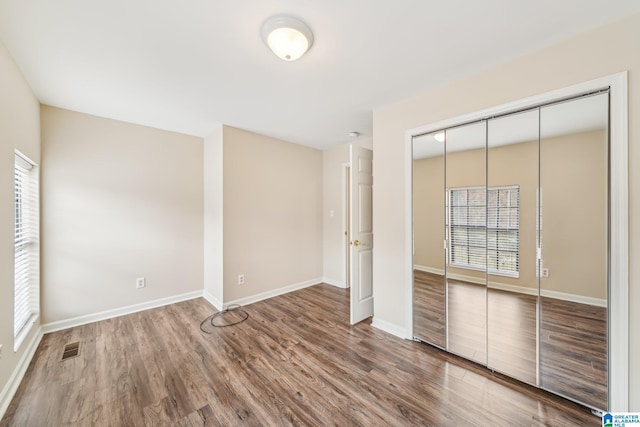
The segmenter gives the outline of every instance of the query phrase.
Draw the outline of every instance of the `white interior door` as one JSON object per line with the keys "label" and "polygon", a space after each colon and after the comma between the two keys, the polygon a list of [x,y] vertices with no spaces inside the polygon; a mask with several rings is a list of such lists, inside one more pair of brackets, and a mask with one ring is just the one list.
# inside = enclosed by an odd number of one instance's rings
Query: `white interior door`
{"label": "white interior door", "polygon": [[351,306],[350,315],[351,324],[355,324],[373,315],[372,266],[373,235],[372,230],[372,163],[373,151],[355,146],[351,144],[350,151],[351,172],[350,177],[350,210],[349,231],[351,252],[349,269],[351,290],[350,299]]}

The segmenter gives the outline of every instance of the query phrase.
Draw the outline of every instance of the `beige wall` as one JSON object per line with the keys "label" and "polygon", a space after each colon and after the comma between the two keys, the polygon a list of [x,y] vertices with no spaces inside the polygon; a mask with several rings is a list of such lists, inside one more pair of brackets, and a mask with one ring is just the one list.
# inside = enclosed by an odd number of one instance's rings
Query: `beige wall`
{"label": "beige wall", "polygon": [[[542,289],[576,296],[606,300],[606,264],[606,213],[607,157],[604,131],[593,131],[542,140],[543,160],[540,173],[544,191],[544,224],[543,235],[545,268],[549,268],[551,275],[542,281]],[[533,141],[490,148],[487,158],[489,165],[488,186],[520,185],[519,278],[494,275],[489,276],[489,282],[532,289],[538,289],[538,280],[536,274],[536,221],[538,177],[538,141]],[[442,271],[444,267],[443,236],[444,212],[443,181],[443,157],[431,157],[414,161],[414,264]],[[485,165],[485,150],[481,149],[447,154],[447,188],[482,185],[484,179],[473,166]],[[484,274],[473,270],[449,267],[447,272],[484,280]],[[566,243],[571,245],[571,250],[567,250]],[[581,242],[575,246],[569,242]],[[588,208],[597,205],[600,209]]]}
{"label": "beige wall", "polygon": [[222,308],[224,286],[223,273],[223,231],[224,227],[223,220],[223,126],[221,125],[214,130],[211,134],[204,138],[204,155],[203,159],[204,177],[204,291],[209,299],[220,309]]}
{"label": "beige wall", "polygon": [[[40,322],[36,326],[25,340],[18,352],[14,353],[13,316],[14,284],[14,211],[13,202],[14,180],[14,153],[16,148],[33,161],[40,165],[40,133],[39,104],[14,62],[2,44],[0,44],[0,234],[1,238],[0,243],[0,342],[3,346],[0,361],[0,392],[4,389],[11,375],[16,368]],[[7,402],[0,401],[0,406]]]}
{"label": "beige wall", "polygon": [[[41,110],[42,148],[42,292],[43,324],[201,290],[203,286],[203,139],[44,106]],[[146,288],[136,289],[136,277],[146,277]]]}
{"label": "beige wall", "polygon": [[347,178],[344,165],[349,162],[349,144],[342,144],[322,151],[323,161],[323,206],[322,210],[323,224],[323,275],[325,282],[342,287],[346,286],[346,237],[344,233],[347,229],[348,225],[345,220],[346,182]]}
{"label": "beige wall", "polygon": [[[224,266],[224,299],[225,303],[290,286],[311,282],[318,283],[322,276],[322,151],[290,143],[231,127],[223,126],[223,166]],[[237,285],[238,274],[245,274],[245,285]]]}
{"label": "beige wall", "polygon": [[[376,233],[375,260],[373,274],[375,298],[375,318],[400,328],[408,327],[405,307],[408,300],[407,289],[406,264],[410,256],[405,238],[406,217],[405,182],[407,152],[405,141],[406,130],[481,110],[625,70],[629,70],[629,165],[630,180],[629,199],[630,213],[630,301],[640,301],[640,264],[632,262],[640,256],[640,152],[637,148],[640,143],[640,54],[640,14],[553,46],[527,55],[417,96],[374,111],[374,229]],[[640,360],[640,311],[630,309],[630,361]],[[640,411],[640,365],[632,363],[630,367],[630,410]]]}
{"label": "beige wall", "polygon": [[563,138],[546,138],[541,141],[541,180],[543,212],[542,230],[543,262],[544,267],[549,269],[549,277],[541,279],[541,290],[581,296],[603,300],[607,300],[607,187],[608,183],[607,166],[607,146],[604,132],[597,131]]}
{"label": "beige wall", "polygon": [[413,263],[417,268],[422,268],[437,274],[444,272],[446,259],[444,248],[445,207],[443,190],[445,186],[444,173],[444,156],[434,156],[413,161],[413,214],[414,246]]}

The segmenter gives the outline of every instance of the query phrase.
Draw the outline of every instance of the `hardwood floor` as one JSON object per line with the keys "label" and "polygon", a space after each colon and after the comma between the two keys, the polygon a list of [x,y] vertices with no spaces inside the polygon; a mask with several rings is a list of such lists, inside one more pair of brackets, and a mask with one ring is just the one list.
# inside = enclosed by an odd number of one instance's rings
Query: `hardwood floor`
{"label": "hardwood floor", "polygon": [[448,331],[448,349],[454,353],[484,365],[487,363],[487,310],[486,301],[486,288],[476,285],[458,281],[448,280],[448,299],[447,303]]}
{"label": "hardwood floor", "polygon": [[[485,294],[486,287],[449,279],[448,284],[449,296],[445,315],[444,277],[438,275],[416,271],[414,281],[414,336],[444,348],[445,320],[447,316],[449,321],[448,350],[530,384],[536,384],[539,375],[540,386],[595,408],[603,409],[607,408],[607,312],[605,308],[545,297],[541,298],[540,317],[540,370],[536,373],[537,300],[536,296],[491,289]],[[490,315],[485,315],[487,307]]]}
{"label": "hardwood floor", "polygon": [[[211,306],[201,298],[49,334],[44,337],[21,385],[0,426],[133,426],[152,425],[183,426],[285,425],[394,426],[417,425],[442,426],[597,426],[601,421],[584,408],[540,390],[524,385],[433,347],[394,337],[365,323],[349,326],[349,291],[321,284],[244,307],[250,318],[238,325],[221,328],[206,327],[211,334],[202,333],[199,328],[201,321],[212,312]],[[78,356],[61,361],[64,345],[80,342]]]}
{"label": "hardwood floor", "polygon": [[537,380],[537,326],[537,297],[535,296],[493,289],[489,289],[487,297],[487,308],[489,313],[487,337],[488,341],[488,366],[522,381],[535,385]]}
{"label": "hardwood floor", "polygon": [[413,304],[414,308],[414,335],[425,341],[442,348],[446,348],[446,304],[444,276],[425,272],[418,270],[414,270]]}
{"label": "hardwood floor", "polygon": [[570,397],[597,408],[605,408],[607,400],[607,352],[607,308],[563,301],[542,297],[541,302],[540,357],[541,386]]}

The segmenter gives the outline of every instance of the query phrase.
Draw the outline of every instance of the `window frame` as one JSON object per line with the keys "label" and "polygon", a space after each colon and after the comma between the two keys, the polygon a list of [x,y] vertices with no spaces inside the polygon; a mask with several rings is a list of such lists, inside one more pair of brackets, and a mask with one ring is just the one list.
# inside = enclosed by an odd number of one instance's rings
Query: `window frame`
{"label": "window frame", "polygon": [[[520,268],[519,256],[520,252],[520,185],[503,185],[501,186],[477,186],[455,187],[447,188],[446,194],[447,266],[476,271],[482,271],[488,274],[514,278],[519,278]],[[499,213],[501,206],[489,206],[490,200],[489,193],[514,190],[517,192],[517,206],[512,206],[510,196],[508,206],[501,208],[511,210],[516,209],[516,219],[517,227],[513,227],[510,220],[508,227],[499,227],[499,214],[496,212],[496,224],[493,228],[488,226],[489,209],[496,209]],[[500,269],[498,265],[494,268],[489,265],[489,252],[488,237],[491,232],[497,233],[504,232],[515,232],[516,238],[515,250],[499,246],[500,241],[496,234],[496,264],[499,257],[498,253],[503,252],[515,254],[515,269]],[[484,213],[484,223],[479,225],[469,217],[469,207],[482,208]],[[469,230],[478,229],[483,233],[483,244],[470,245]],[[464,208],[467,212],[467,219],[466,224],[454,224],[454,217],[455,208]],[[470,204],[468,197],[469,191],[476,191],[483,190],[484,200],[482,204]],[[484,263],[471,263],[471,248],[484,250]],[[455,261],[455,247],[467,247],[467,263]],[[467,191],[466,203],[462,205],[453,205],[455,191]],[[456,239],[456,229],[466,229],[466,244],[454,243]]]}
{"label": "window frame", "polygon": [[39,280],[40,272],[40,261],[39,246],[40,230],[39,217],[40,213],[39,198],[39,170],[36,164],[16,149],[14,159],[14,290],[13,311],[14,333],[14,351],[18,351],[39,318],[40,312],[39,302],[40,298]]}

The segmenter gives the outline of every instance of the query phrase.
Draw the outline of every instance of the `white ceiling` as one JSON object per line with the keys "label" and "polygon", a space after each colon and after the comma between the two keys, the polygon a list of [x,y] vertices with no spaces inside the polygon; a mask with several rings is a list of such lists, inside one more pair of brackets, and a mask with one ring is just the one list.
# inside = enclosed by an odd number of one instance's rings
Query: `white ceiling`
{"label": "white ceiling", "polygon": [[[0,0],[0,39],[15,60],[39,101],[49,105],[198,136],[206,136],[216,125],[225,124],[321,149],[348,141],[348,131],[359,131],[365,138],[372,135],[372,110],[526,53],[640,11],[639,0],[539,0],[533,1],[487,0],[133,0]],[[260,36],[260,25],[270,16],[283,13],[304,19],[314,33],[314,47],[296,63],[279,60],[265,47]]]}

